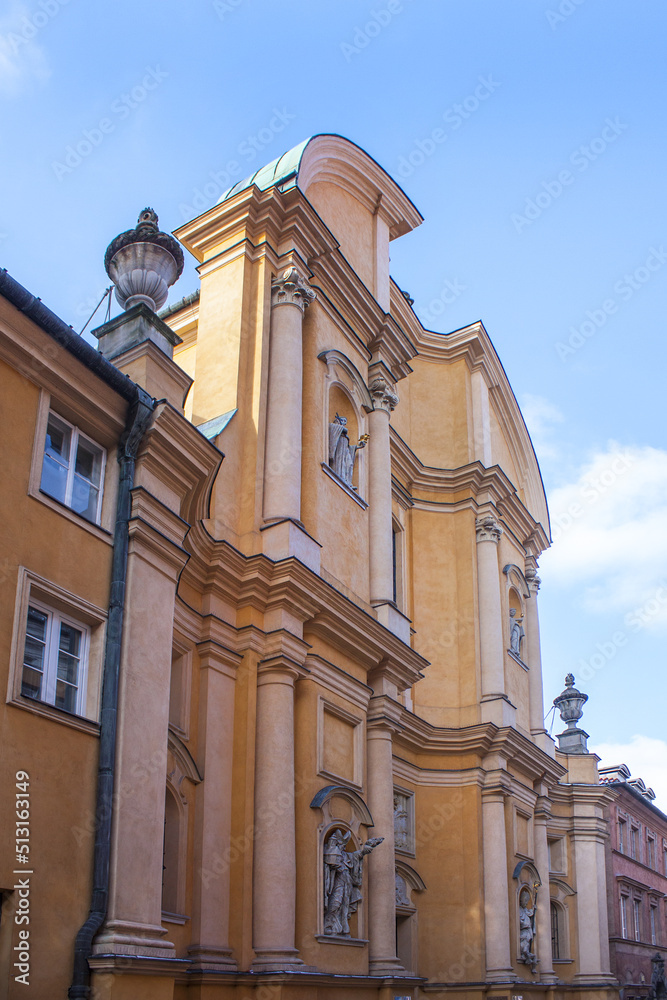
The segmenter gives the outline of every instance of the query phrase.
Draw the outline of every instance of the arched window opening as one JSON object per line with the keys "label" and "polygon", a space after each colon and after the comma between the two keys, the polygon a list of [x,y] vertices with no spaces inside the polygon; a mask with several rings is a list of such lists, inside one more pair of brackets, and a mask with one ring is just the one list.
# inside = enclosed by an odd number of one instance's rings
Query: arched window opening
{"label": "arched window opening", "polygon": [[179,912],[179,874],[180,852],[180,822],[181,818],[179,807],[171,790],[167,786],[166,790],[164,832],[163,857],[162,908],[164,912],[175,914]]}
{"label": "arched window opening", "polygon": [[560,951],[560,913],[557,905],[552,901],[550,905],[551,917],[551,932],[552,958],[557,960],[561,958]]}

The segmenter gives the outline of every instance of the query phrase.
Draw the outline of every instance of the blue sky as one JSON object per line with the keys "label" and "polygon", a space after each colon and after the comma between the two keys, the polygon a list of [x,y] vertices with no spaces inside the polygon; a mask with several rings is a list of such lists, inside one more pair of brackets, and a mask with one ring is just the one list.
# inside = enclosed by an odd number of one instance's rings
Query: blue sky
{"label": "blue sky", "polygon": [[[392,272],[426,324],[444,332],[482,318],[500,355],[532,432],[550,501],[556,543],[541,562],[541,608],[546,705],[560,690],[569,669],[589,696],[583,723],[608,764],[623,760],[667,801],[667,743],[663,740],[667,614],[667,454],[664,413],[666,289],[667,285],[665,79],[666,8],[661,0],[632,5],[623,0],[377,0],[280,0],[162,0],[161,4],[72,0],[9,0],[0,19],[0,94],[2,105],[0,264],[78,330],[83,326],[108,282],[102,264],[105,245],[151,204],[169,231],[214,202],[223,190],[311,134],[336,131],[358,143],[396,177],[425,217],[424,225],[392,246]],[[171,300],[196,288],[196,272],[189,262]]]}

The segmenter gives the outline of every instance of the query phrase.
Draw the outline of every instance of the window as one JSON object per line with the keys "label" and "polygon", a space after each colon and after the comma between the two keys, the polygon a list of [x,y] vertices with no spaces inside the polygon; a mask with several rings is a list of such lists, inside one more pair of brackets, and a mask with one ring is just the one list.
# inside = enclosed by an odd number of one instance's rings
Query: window
{"label": "window", "polygon": [[638,899],[633,899],[633,913],[634,935],[634,941],[641,941],[641,901]]}
{"label": "window", "polygon": [[627,896],[621,895],[620,900],[621,931],[621,935],[624,939],[628,939],[627,901],[628,902]]}
{"label": "window", "polygon": [[664,869],[664,873],[667,877],[667,847],[663,845],[663,855]]}
{"label": "window", "polygon": [[36,602],[31,602],[28,608],[25,635],[21,687],[21,696],[47,703],[72,714],[83,715],[88,645],[88,629],[60,613]]}
{"label": "window", "polygon": [[552,901],[550,905],[551,919],[551,933],[552,955],[552,959],[560,959],[559,921],[559,912],[557,904]]}
{"label": "window", "polygon": [[647,840],[648,853],[647,862],[648,866],[655,869],[655,839],[649,836]]}
{"label": "window", "polygon": [[625,820],[619,819],[618,824],[618,849],[620,853],[625,853],[626,833],[626,824]]}
{"label": "window", "polygon": [[634,827],[631,827],[630,836],[630,851],[632,859],[638,860],[638,829]]}
{"label": "window", "polygon": [[54,413],[49,412],[40,485],[42,491],[94,523],[99,524],[105,460],[105,452],[75,427]]}
{"label": "window", "polygon": [[650,925],[651,943],[655,945],[657,942],[657,905],[650,905]]}

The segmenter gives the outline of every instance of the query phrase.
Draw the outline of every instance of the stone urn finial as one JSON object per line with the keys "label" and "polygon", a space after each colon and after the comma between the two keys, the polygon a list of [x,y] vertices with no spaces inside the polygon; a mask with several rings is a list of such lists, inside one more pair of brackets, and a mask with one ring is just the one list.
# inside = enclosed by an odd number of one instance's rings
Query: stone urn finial
{"label": "stone urn finial", "polygon": [[578,721],[582,718],[584,705],[588,699],[587,695],[574,688],[575,679],[573,673],[568,673],[565,678],[565,690],[553,700],[553,704],[559,711],[562,721],[566,723],[567,729],[558,736],[559,746],[562,751],[568,753],[588,753],[586,740],[588,734],[577,727]]}
{"label": "stone urn finial", "polygon": [[171,235],[161,232],[158,227],[158,217],[152,208],[146,208],[140,213],[136,227],[117,236],[107,248],[104,261],[106,270],[114,285],[117,300],[123,309],[128,310],[142,302],[156,313],[167,299],[169,286],[173,285],[182,272],[184,264],[183,252],[179,244]]}

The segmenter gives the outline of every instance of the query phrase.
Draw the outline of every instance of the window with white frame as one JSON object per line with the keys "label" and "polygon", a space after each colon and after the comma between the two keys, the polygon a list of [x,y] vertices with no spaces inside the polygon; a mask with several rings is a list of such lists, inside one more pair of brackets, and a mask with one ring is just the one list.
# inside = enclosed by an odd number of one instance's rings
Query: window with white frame
{"label": "window with white frame", "polygon": [[624,895],[621,895],[620,900],[621,933],[622,938],[628,939],[628,897]]}
{"label": "window with white frame", "polygon": [[25,631],[21,685],[21,696],[46,703],[75,715],[82,715],[84,710],[89,637],[88,628],[58,611],[32,599],[28,607]]}
{"label": "window with white frame", "polygon": [[648,836],[647,841],[647,863],[650,868],[655,868],[655,840],[652,836]]}
{"label": "window with white frame", "polygon": [[650,925],[651,943],[655,945],[657,942],[657,905],[653,904],[650,907]]}
{"label": "window with white frame", "polygon": [[634,938],[635,941],[641,941],[641,901],[635,898],[633,901],[633,916]]}
{"label": "window with white frame", "polygon": [[639,860],[638,844],[639,838],[638,834],[639,834],[638,828],[632,826],[630,832],[630,852],[632,859]]}
{"label": "window with white frame", "polygon": [[626,823],[624,819],[619,819],[618,824],[618,849],[620,853],[625,853],[626,835]]}
{"label": "window with white frame", "polygon": [[101,503],[106,452],[76,427],[60,416],[51,411],[48,419],[40,485],[42,491],[97,525],[100,520]]}

